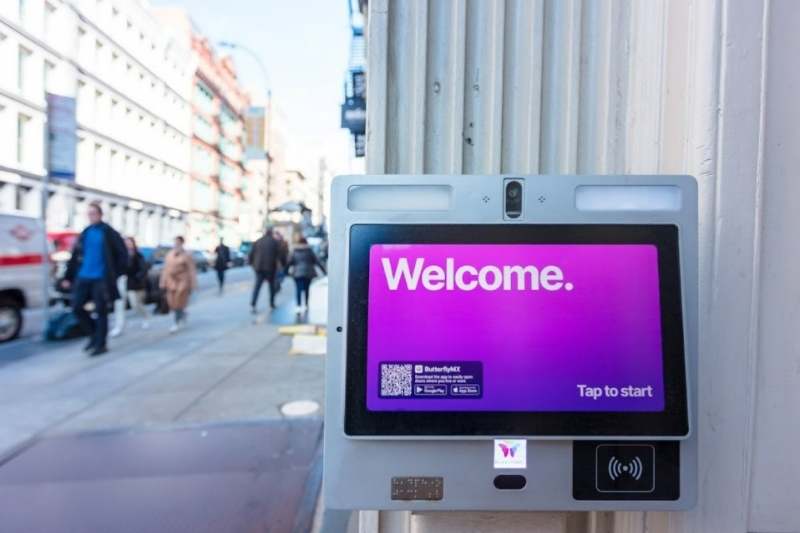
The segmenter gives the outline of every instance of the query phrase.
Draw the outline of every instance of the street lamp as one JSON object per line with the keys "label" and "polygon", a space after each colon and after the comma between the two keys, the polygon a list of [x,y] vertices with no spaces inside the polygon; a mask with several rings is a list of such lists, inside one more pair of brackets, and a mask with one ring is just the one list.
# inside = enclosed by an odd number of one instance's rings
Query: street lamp
{"label": "street lamp", "polygon": [[267,111],[266,109],[267,129],[265,142],[266,160],[266,191],[267,213],[269,210],[270,182],[271,178],[271,132],[273,119],[271,106],[272,100],[272,95],[270,79],[268,71],[261,58],[255,51],[241,44],[230,41],[221,41],[217,44],[222,48],[234,50],[241,50],[247,54],[256,61],[261,71],[266,89],[267,95]]}

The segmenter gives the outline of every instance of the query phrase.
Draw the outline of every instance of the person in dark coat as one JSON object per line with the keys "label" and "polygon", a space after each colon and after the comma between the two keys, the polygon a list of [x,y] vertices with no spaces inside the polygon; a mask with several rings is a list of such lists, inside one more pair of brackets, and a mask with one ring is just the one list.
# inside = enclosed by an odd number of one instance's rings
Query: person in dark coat
{"label": "person in dark coat", "polygon": [[113,338],[119,336],[123,333],[126,323],[126,307],[127,303],[143,319],[141,325],[143,330],[149,328],[148,315],[145,304],[147,276],[149,267],[140,252],[133,237],[125,237],[124,241],[128,255],[128,264],[126,270],[118,279],[117,285],[121,295],[120,299],[114,302],[114,326],[109,335]]}
{"label": "person in dark coat", "polygon": [[222,294],[225,280],[225,272],[228,268],[230,261],[230,249],[224,243],[223,239],[221,237],[219,245],[215,248],[215,255],[214,268],[217,274],[219,293]]}
{"label": "person in dark coat", "polygon": [[309,299],[309,290],[311,282],[316,275],[316,267],[318,267],[325,273],[324,267],[308,244],[304,237],[300,237],[288,261],[289,272],[295,281],[297,310],[298,313],[308,309]]}
{"label": "person in dark coat", "polygon": [[[121,297],[117,287],[117,278],[126,272],[128,261],[128,254],[121,235],[109,225],[102,221],[103,211],[98,203],[91,203],[88,208],[90,225],[85,228],[75,243],[62,284],[63,289],[72,289],[72,303],[73,311],[84,330],[90,335],[90,339],[84,348],[91,356],[98,356],[107,352],[108,318],[109,305],[115,300]],[[93,320],[84,307],[91,300],[94,304],[97,319]]]}
{"label": "person in dark coat", "polygon": [[145,305],[146,294],[149,265],[139,251],[134,238],[126,236],[125,241],[129,256],[126,285],[128,302],[133,310],[142,317],[141,327],[146,330],[149,326],[148,315]]}
{"label": "person in dark coat", "polygon": [[[289,253],[289,247],[287,241],[280,231],[275,230],[273,234],[278,243],[278,256],[280,264],[285,265],[287,264]],[[281,268],[276,272],[275,287],[275,294],[279,293],[281,289],[283,281],[286,275],[285,269]]]}
{"label": "person in dark coat", "polygon": [[275,309],[275,278],[278,268],[283,264],[280,260],[280,246],[278,241],[274,237],[272,228],[268,228],[263,236],[254,243],[249,253],[249,262],[255,272],[256,278],[251,300],[251,311],[255,315],[257,301],[262,284],[267,281],[270,292],[270,308]]}

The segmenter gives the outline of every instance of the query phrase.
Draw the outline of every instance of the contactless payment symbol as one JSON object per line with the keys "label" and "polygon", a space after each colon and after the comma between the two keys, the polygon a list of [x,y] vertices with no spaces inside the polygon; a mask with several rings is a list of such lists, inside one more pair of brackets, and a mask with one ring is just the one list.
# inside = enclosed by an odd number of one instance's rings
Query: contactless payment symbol
{"label": "contactless payment symbol", "polygon": [[494,439],[494,468],[498,469],[505,468],[526,468],[526,459],[527,441],[523,439]]}
{"label": "contactless payment symbol", "polygon": [[611,480],[615,480],[624,475],[628,475],[637,481],[641,479],[643,471],[642,459],[636,456],[628,464],[624,464],[615,457],[611,458],[608,465],[609,476]]}
{"label": "contactless payment symbol", "polygon": [[652,445],[620,444],[612,445],[598,445],[596,452],[597,491],[602,492],[652,492],[654,488],[655,475],[654,471],[655,461],[655,449]]}

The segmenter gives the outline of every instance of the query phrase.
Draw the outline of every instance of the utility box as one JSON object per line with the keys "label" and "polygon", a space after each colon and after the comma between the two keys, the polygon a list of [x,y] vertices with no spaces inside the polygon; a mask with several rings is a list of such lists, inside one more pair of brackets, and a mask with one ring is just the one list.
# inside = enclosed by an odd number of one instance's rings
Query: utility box
{"label": "utility box", "polygon": [[678,510],[692,508],[696,499],[697,443],[696,430],[698,248],[696,182],[691,176],[414,176],[342,176],[333,180],[329,275],[329,330],[326,388],[324,496],[328,508],[406,510]]}

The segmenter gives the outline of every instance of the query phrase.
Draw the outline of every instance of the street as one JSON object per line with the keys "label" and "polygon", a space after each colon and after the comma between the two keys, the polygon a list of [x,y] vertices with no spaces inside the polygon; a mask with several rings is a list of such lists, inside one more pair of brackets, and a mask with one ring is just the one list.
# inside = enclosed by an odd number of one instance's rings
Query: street
{"label": "street", "polygon": [[[49,344],[30,336],[0,348],[0,456],[31,438],[113,429],[167,429],[213,423],[258,421],[281,419],[280,406],[293,400],[312,400],[322,405],[323,357],[308,355],[288,355],[291,338],[279,335],[278,328],[263,311],[267,306],[267,290],[263,288],[259,304],[260,313],[253,318],[248,307],[253,273],[248,267],[228,271],[228,281],[224,295],[217,295],[215,273],[200,274],[200,288],[190,304],[188,326],[176,334],[167,333],[172,318],[164,315],[154,317],[146,330],[141,328],[139,318],[130,318],[123,336],[110,340],[110,353],[92,360],[81,352],[84,339]],[[294,289],[291,281],[285,281],[277,300],[276,316],[292,316]],[[314,416],[321,417],[321,408]]]}

